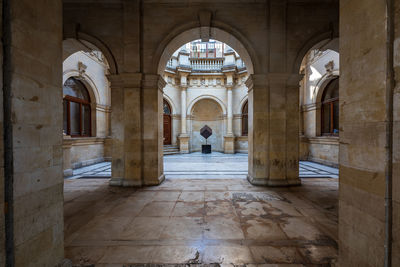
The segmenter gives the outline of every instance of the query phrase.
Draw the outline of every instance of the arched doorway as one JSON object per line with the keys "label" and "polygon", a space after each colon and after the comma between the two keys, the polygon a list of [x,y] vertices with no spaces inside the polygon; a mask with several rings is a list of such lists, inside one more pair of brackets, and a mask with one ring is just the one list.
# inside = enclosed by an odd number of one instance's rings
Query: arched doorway
{"label": "arched doorway", "polygon": [[163,141],[164,145],[171,145],[172,141],[172,129],[171,108],[168,102],[164,99],[163,102]]}

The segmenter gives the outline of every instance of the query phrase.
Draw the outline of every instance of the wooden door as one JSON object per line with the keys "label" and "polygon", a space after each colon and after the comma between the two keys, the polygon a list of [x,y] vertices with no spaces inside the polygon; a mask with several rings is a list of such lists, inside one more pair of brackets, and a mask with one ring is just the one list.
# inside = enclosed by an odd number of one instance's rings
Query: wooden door
{"label": "wooden door", "polygon": [[171,116],[169,115],[164,114],[164,120],[163,118],[164,124],[163,123],[164,135],[164,145],[170,145],[172,140],[171,135]]}
{"label": "wooden door", "polygon": [[163,129],[164,145],[170,145],[172,142],[172,129],[171,110],[170,106],[167,101],[166,102],[164,98],[163,108],[164,112],[163,119]]}

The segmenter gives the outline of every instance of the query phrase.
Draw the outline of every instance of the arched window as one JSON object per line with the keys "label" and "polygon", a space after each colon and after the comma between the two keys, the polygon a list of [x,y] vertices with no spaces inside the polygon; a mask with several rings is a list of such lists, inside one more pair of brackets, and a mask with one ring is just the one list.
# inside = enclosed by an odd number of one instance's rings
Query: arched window
{"label": "arched window", "polygon": [[82,82],[72,77],[67,80],[64,84],[63,89],[63,105],[64,113],[63,128],[65,133],[74,137],[85,136],[91,136],[91,114],[90,97],[88,92],[86,88]]}
{"label": "arched window", "polygon": [[246,101],[242,109],[242,136],[247,136],[248,134],[248,101]]}
{"label": "arched window", "polygon": [[339,77],[329,82],[329,83],[324,90],[322,97],[321,116],[321,135],[339,135]]}

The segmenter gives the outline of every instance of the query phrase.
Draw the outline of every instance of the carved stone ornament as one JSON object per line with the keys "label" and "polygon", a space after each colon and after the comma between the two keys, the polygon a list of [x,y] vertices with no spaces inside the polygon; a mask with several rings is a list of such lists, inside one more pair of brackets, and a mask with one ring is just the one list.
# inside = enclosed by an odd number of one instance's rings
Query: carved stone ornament
{"label": "carved stone ornament", "polygon": [[81,76],[86,72],[87,66],[80,61],[78,63],[78,67],[79,75]]}
{"label": "carved stone ornament", "polygon": [[326,71],[329,73],[333,72],[335,65],[333,60],[331,61],[329,61],[325,66]]}

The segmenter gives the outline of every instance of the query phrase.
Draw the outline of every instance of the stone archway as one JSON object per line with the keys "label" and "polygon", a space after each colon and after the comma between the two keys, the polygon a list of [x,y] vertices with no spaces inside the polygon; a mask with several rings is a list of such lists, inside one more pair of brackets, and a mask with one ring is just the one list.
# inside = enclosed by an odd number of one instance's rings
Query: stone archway
{"label": "stone archway", "polygon": [[[184,31],[178,34],[171,40],[165,40],[160,44],[154,57],[154,61],[153,65],[157,67],[157,73],[162,74],[168,61],[172,55],[178,48],[187,43],[194,40],[201,39],[201,31],[199,27],[196,27],[189,30]],[[216,27],[210,27],[210,34],[209,38],[217,40],[223,42],[227,44],[235,50],[242,58],[250,74],[254,74],[254,56],[250,56],[255,54],[249,44],[244,45],[244,42],[240,40],[231,33]],[[253,52],[250,55],[249,51]]]}

